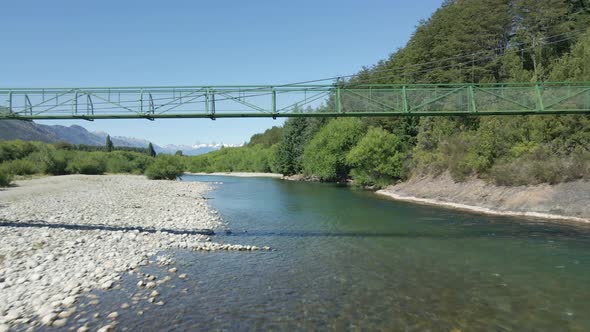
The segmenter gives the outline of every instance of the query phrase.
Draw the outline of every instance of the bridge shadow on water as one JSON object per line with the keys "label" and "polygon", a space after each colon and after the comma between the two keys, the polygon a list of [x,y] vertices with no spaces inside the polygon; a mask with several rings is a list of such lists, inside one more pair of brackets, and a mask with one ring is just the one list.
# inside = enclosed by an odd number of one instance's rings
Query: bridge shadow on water
{"label": "bridge shadow on water", "polygon": [[205,235],[210,236],[217,235],[225,237],[280,237],[303,238],[418,238],[442,239],[499,238],[561,239],[567,239],[590,240],[590,229],[577,227],[569,225],[553,225],[542,227],[524,224],[518,225],[506,225],[506,227],[492,229],[473,227],[465,227],[434,231],[335,231],[277,230],[254,230],[232,231],[228,230],[217,233],[210,229],[198,229],[194,230],[161,228],[149,228],[138,226],[116,226],[97,224],[90,224],[86,225],[78,224],[50,223],[42,220],[30,221],[12,221],[0,219],[0,227],[29,228],[43,228],[73,230],[127,231],[136,231],[150,233],[158,232],[181,235]]}
{"label": "bridge shadow on water", "polygon": [[188,230],[161,228],[160,229],[140,227],[141,226],[114,226],[95,224],[82,225],[78,224],[50,223],[41,220],[33,221],[15,222],[17,221],[0,220],[0,227],[31,228],[45,228],[56,229],[79,230],[90,230],[113,231],[135,231],[151,233],[156,233],[158,232],[181,235],[214,235],[215,231],[208,229]]}
{"label": "bridge shadow on water", "polygon": [[255,230],[224,232],[217,235],[232,237],[281,237],[304,238],[410,238],[416,238],[442,239],[498,238],[520,238],[543,239],[569,239],[590,240],[590,231],[577,229],[569,227],[561,228],[548,227],[540,229],[534,229],[518,227],[512,228],[508,227],[505,229],[494,229],[493,231],[488,229],[456,229],[449,231],[396,231],[373,232],[369,231],[307,231],[303,230],[289,231]]}

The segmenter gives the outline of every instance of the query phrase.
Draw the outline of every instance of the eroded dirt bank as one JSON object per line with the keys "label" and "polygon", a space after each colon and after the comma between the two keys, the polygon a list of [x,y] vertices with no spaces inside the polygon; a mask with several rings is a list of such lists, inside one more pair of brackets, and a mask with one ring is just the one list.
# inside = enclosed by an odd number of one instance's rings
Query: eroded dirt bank
{"label": "eroded dirt bank", "polygon": [[471,179],[460,183],[454,182],[449,175],[443,175],[435,178],[429,177],[416,178],[380,190],[376,193],[400,200],[466,210],[490,214],[524,216],[552,219],[570,220],[582,222],[590,222],[590,181],[582,180],[554,185],[545,184],[532,186],[505,187],[492,185],[478,179]]}

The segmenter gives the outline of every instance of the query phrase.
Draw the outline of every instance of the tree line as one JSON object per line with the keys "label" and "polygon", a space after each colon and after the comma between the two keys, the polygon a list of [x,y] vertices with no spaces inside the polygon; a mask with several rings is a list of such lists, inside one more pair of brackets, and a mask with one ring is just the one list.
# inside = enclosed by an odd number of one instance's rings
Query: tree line
{"label": "tree line", "polygon": [[28,176],[36,174],[58,175],[75,174],[98,174],[111,173],[144,174],[151,179],[175,179],[183,173],[185,168],[182,160],[178,157],[163,155],[157,156],[151,144],[146,148],[115,147],[108,136],[104,146],[98,146],[78,145],[61,142],[52,144],[39,142],[30,142],[18,140],[0,142],[0,187],[5,187],[10,185],[15,176]]}

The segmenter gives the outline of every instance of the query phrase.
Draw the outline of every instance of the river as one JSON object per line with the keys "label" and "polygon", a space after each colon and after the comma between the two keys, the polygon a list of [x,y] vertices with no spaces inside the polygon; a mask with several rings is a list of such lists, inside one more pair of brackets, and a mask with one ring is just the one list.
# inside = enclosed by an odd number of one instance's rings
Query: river
{"label": "river", "polygon": [[179,281],[162,291],[167,304],[138,317],[121,320],[120,328],[156,330],[306,330],[463,331],[589,331],[590,324],[590,228],[583,225],[560,224],[537,220],[479,215],[389,200],[368,192],[330,184],[293,182],[274,179],[206,176],[186,176],[183,180],[213,182],[216,189],[208,194],[209,203],[218,210],[232,233],[214,235],[213,241],[273,247],[272,251],[246,252],[176,252],[176,266],[191,277],[185,281]]}

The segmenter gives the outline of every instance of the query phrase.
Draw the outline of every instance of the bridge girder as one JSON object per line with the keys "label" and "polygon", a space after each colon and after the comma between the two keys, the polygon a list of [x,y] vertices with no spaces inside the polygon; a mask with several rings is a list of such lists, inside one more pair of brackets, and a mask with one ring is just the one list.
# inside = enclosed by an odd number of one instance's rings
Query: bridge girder
{"label": "bridge girder", "polygon": [[105,87],[83,88],[0,88],[0,98],[4,97],[5,103],[0,103],[0,120],[13,119],[33,120],[68,119],[119,119],[220,118],[343,117],[434,116],[460,116],[560,114],[590,114],[590,82],[557,82],[549,83],[471,84],[391,85],[354,85],[348,84],[326,85],[248,86],[188,86],[166,87]]}

